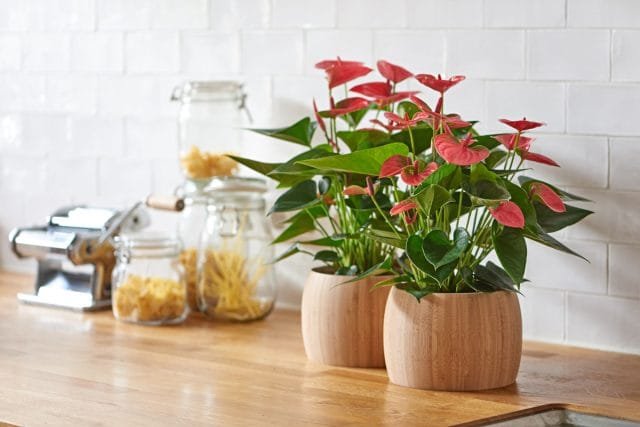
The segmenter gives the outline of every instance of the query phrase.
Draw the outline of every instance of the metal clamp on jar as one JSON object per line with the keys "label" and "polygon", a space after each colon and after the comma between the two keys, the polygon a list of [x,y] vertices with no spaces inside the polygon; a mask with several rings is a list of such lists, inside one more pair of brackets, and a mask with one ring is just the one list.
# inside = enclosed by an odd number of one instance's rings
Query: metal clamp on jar
{"label": "metal clamp on jar", "polygon": [[207,220],[199,253],[197,292],[200,310],[213,318],[237,321],[249,321],[266,317],[272,310],[276,296],[275,278],[273,267],[270,263],[273,258],[272,238],[265,214],[265,202],[263,194],[266,190],[265,180],[232,177],[223,179],[213,179],[206,190],[209,199]]}

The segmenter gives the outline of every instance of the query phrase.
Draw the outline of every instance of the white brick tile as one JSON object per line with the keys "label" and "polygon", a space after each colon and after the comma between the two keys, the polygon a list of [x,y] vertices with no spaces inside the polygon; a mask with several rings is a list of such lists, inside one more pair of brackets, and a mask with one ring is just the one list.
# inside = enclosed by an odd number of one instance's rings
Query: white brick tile
{"label": "white brick tile", "polygon": [[152,176],[150,162],[146,159],[112,158],[102,158],[99,160],[98,189],[98,196],[117,197],[128,199],[132,202],[140,199],[144,197],[152,191],[152,185],[151,180]]}
{"label": "white brick tile", "polygon": [[314,2],[303,2],[296,0],[272,0],[272,13],[271,26],[274,28],[321,28],[334,27],[336,20],[336,0],[329,0]]}
{"label": "white brick tile", "polygon": [[619,298],[577,294],[568,293],[567,330],[567,340],[569,344],[634,353],[640,352],[640,330],[637,325],[640,318],[640,300],[625,299]]}
{"label": "white brick tile", "polygon": [[599,134],[619,135],[624,136],[629,135],[640,135],[640,122],[637,118],[637,108],[640,103],[640,86],[606,85],[593,85],[571,84],[568,89],[567,120],[568,131],[574,133]]}
{"label": "white brick tile", "polygon": [[7,114],[3,115],[0,115],[0,153],[4,154],[11,153],[18,153],[22,144],[22,119],[20,115],[16,114]]}
{"label": "white brick tile", "polygon": [[24,154],[4,156],[0,159],[0,191],[4,194],[11,194],[20,198],[36,189],[42,189],[46,184],[46,175],[44,166],[45,162],[45,156],[41,154],[28,155]]}
{"label": "white brick tile", "polygon": [[[330,59],[334,59],[339,56],[345,60],[355,60],[364,62],[371,67],[373,62],[372,42],[372,33],[368,30],[311,30],[306,32],[305,65],[305,70],[308,74],[319,76],[323,74],[322,71],[315,68],[315,64],[321,60]],[[373,73],[364,78],[375,78]]]}
{"label": "white brick tile", "polygon": [[28,16],[29,5],[27,1],[17,2],[14,0],[0,0],[0,9],[3,13],[0,13],[0,30],[5,31],[17,31],[26,30],[28,27]]}
{"label": "white brick tile", "polygon": [[617,81],[640,81],[640,48],[640,31],[634,31],[614,30],[613,34],[612,51],[611,55],[612,59],[612,80]]}
{"label": "white brick tile", "polygon": [[154,159],[150,161],[152,168],[152,188],[154,193],[159,194],[173,194],[177,186],[182,182],[183,178],[179,165],[177,157],[172,158],[174,159]]}
{"label": "white brick tile", "polygon": [[569,247],[589,260],[589,263],[573,255],[563,253],[531,241],[527,241],[528,253],[526,276],[536,288],[545,288],[576,291],[601,294],[607,294],[607,248],[606,243],[571,241],[563,242]]}
{"label": "white brick tile", "polygon": [[179,68],[179,41],[177,33],[169,32],[143,32],[139,33],[131,33],[126,36],[125,45],[126,71],[129,73],[159,73],[176,72]]}
{"label": "white brick tile", "polygon": [[208,0],[191,0],[187,1],[181,0],[154,0],[151,12],[151,24],[152,28],[165,29],[202,29],[208,27]]}
{"label": "white brick tile", "polygon": [[292,116],[294,111],[308,115],[312,113],[312,101],[315,99],[319,109],[324,109],[328,107],[328,98],[326,81],[321,70],[317,70],[316,76],[310,76],[274,77],[273,82],[273,102],[277,109],[286,108]]}
{"label": "white brick tile", "polygon": [[[63,157],[59,156],[53,161],[46,162],[46,184],[44,190],[53,195],[72,195],[76,200],[83,201],[97,193],[97,175],[96,171],[97,161],[94,157]],[[73,169],[73,175],[67,172]],[[57,202],[61,205],[63,201]],[[50,209],[54,209],[53,205]]]}
{"label": "white brick tile", "polygon": [[406,22],[407,9],[404,1],[397,1],[392,3],[382,0],[343,0],[339,1],[338,27],[368,28],[401,28],[405,26]]}
{"label": "white brick tile", "polygon": [[567,0],[567,22],[569,26],[576,27],[619,27],[640,28],[640,3],[635,0]]}
{"label": "white brick tile", "polygon": [[239,38],[237,33],[187,33],[182,35],[182,70],[191,73],[213,74],[226,73],[236,73],[239,69]]}
{"label": "white brick tile", "polygon": [[175,77],[153,78],[146,76],[107,76],[100,78],[98,86],[98,110],[101,114],[110,115],[128,115],[152,117],[176,117],[177,111],[177,105],[169,101],[170,94],[177,82]]}
{"label": "white brick tile", "polygon": [[79,155],[110,156],[115,157],[123,155],[123,126],[122,119],[118,118],[82,115],[80,116],[75,116],[71,118],[71,140],[68,153]]}
{"label": "white brick tile", "polygon": [[629,245],[611,244],[609,248],[609,294],[616,296],[634,298],[640,300],[640,287],[638,283],[638,263],[640,259],[640,245]]}
{"label": "white brick tile", "polygon": [[563,341],[564,335],[565,293],[561,291],[538,289],[535,284],[523,284],[522,289],[523,296],[519,296],[523,323],[523,335],[525,339],[559,343]]}
{"label": "white brick tile", "polygon": [[123,53],[124,43],[122,34],[118,33],[80,33],[73,36],[71,44],[71,57],[72,69],[78,71],[111,72],[123,71]]}
{"label": "white brick tile", "polygon": [[30,114],[22,116],[22,135],[21,152],[37,154],[54,153],[58,150],[58,147],[68,144],[70,137],[70,126],[68,118],[64,115],[56,114]]}
{"label": "white brick tile", "polygon": [[150,25],[151,0],[96,0],[98,12],[98,28],[110,30],[124,30],[147,29]]}
{"label": "white brick tile", "polygon": [[539,129],[543,132],[563,132],[565,125],[564,113],[565,101],[563,84],[555,83],[521,82],[488,82],[486,87],[487,95],[487,113],[485,126],[499,132],[508,132],[511,130],[497,120],[504,118],[513,120],[525,117],[531,120],[545,122],[546,126]]}
{"label": "white brick tile", "polygon": [[[480,120],[484,122],[485,109],[484,105],[485,93],[485,85],[482,80],[466,79],[447,92],[445,96],[446,101],[444,107],[446,113],[455,113],[460,114],[465,120]],[[435,93],[420,84],[419,89],[426,91],[432,100],[430,105],[434,106],[437,101],[437,97]],[[425,95],[423,98],[428,99]]]}
{"label": "white brick tile", "polygon": [[559,168],[526,161],[524,167],[533,169],[533,171],[527,171],[526,175],[534,176],[559,186],[573,186],[595,188],[606,188],[608,183],[608,145],[607,138],[603,137],[556,135],[539,135],[533,144],[531,151],[549,156],[560,164]]}
{"label": "white brick tile", "polygon": [[595,214],[591,215],[581,222],[569,228],[566,235],[572,239],[585,239],[597,241],[629,243],[637,243],[640,239],[640,217],[637,212],[640,201],[640,192],[602,191],[567,188],[568,191],[577,193],[593,201],[595,203],[583,204],[584,208],[595,211]]}
{"label": "white brick tile", "polygon": [[520,28],[525,27],[534,28],[557,27],[563,27],[565,23],[565,0],[539,0],[535,1],[523,0],[485,0],[484,15],[484,19],[486,27],[515,28]]}
{"label": "white brick tile", "polygon": [[444,33],[440,31],[405,31],[384,30],[374,32],[374,60],[383,59],[402,66],[416,74],[424,73],[431,74],[444,73]]}
{"label": "white brick tile", "polygon": [[445,66],[447,74],[452,75],[460,74],[475,78],[502,79],[515,79],[524,77],[524,35],[523,31],[501,30],[462,30],[458,31],[447,31],[445,35],[446,45],[446,61]]}
{"label": "white brick tile", "polygon": [[90,75],[53,75],[46,78],[45,93],[45,106],[48,111],[61,112],[90,113],[96,111],[97,85],[97,77]]}
{"label": "white brick tile", "polygon": [[241,62],[243,72],[247,74],[296,74],[302,72],[302,62],[303,48],[302,33],[298,31],[250,31],[242,33],[242,53]]}
{"label": "white brick tile", "polygon": [[69,69],[70,63],[70,38],[67,34],[33,33],[27,36],[24,40],[25,42],[23,50],[23,66],[25,70],[46,71],[64,71]]}
{"label": "white brick tile", "polygon": [[21,39],[16,35],[0,35],[0,71],[12,71],[20,69],[21,65]]}
{"label": "white brick tile", "polygon": [[548,79],[555,80],[609,80],[609,31],[605,30],[538,30],[528,32],[528,78],[544,80]]}
{"label": "white brick tile", "polygon": [[631,190],[640,191],[640,171],[637,166],[640,161],[640,138],[612,138],[610,142],[610,185],[612,189],[621,190]]}
{"label": "white brick tile", "polygon": [[268,27],[270,20],[270,0],[243,0],[241,3],[236,0],[211,0],[210,6],[211,28],[218,31],[227,31],[239,29],[260,29]]}
{"label": "white brick tile", "polygon": [[408,0],[407,9],[407,18],[409,28],[425,29],[430,28],[447,28],[451,29],[460,28],[477,28],[482,26],[483,16],[482,2],[475,0],[452,0],[448,1],[430,0]]}
{"label": "white brick tile", "polygon": [[[43,24],[42,27],[46,30],[91,30],[95,29],[95,8],[94,1],[82,0],[41,0],[34,2],[31,7],[33,12],[41,11],[41,15]],[[36,29],[41,29],[39,24]]]}
{"label": "white brick tile", "polygon": [[126,120],[125,127],[125,153],[128,157],[135,158],[157,158],[172,159],[177,162],[178,151],[177,132],[177,127],[175,119],[142,119],[132,118]]}
{"label": "white brick tile", "polygon": [[20,74],[5,74],[0,81],[0,109],[7,111],[15,110],[22,111],[36,111],[44,109],[45,93],[45,81],[43,77],[39,75],[35,75],[19,73]]}

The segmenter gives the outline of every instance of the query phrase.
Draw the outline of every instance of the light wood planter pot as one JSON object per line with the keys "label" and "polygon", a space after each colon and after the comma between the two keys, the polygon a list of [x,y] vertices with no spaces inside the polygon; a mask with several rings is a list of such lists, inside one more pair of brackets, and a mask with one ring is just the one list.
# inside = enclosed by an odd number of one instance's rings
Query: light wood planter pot
{"label": "light wood planter pot", "polygon": [[511,292],[449,294],[443,293],[428,295],[419,302],[411,295],[394,287],[388,298],[384,321],[384,345],[387,370],[390,381],[395,384],[420,389],[455,391],[481,390],[502,387],[514,383],[519,369],[522,349],[522,328],[520,307],[517,296]]}
{"label": "light wood planter pot", "polygon": [[383,345],[383,319],[385,307],[390,288],[384,287],[371,291],[371,287],[376,283],[390,277],[386,276],[369,277],[353,283],[343,284],[349,277],[324,273],[320,270],[312,270],[304,286],[301,310],[301,323],[305,352],[310,360],[324,364],[336,366],[368,368],[380,368],[385,367]]}

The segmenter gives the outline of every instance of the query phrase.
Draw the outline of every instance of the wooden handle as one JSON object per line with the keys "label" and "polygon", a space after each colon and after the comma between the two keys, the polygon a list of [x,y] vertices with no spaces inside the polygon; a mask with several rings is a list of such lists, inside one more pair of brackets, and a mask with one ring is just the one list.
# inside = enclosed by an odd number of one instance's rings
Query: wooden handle
{"label": "wooden handle", "polygon": [[145,202],[148,207],[156,209],[179,212],[183,210],[184,206],[184,199],[173,196],[159,195],[149,195]]}

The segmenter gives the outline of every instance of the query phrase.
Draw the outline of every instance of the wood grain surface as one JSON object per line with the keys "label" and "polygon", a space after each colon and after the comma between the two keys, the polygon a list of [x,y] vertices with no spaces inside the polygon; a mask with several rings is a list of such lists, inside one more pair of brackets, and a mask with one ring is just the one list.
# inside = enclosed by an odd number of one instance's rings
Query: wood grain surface
{"label": "wood grain surface", "polygon": [[298,312],[276,311],[266,320],[248,324],[215,323],[196,316],[180,326],[148,327],[115,322],[110,312],[78,313],[18,304],[14,294],[31,289],[31,277],[0,272],[0,421],[28,426],[51,425],[187,425],[262,426],[349,425],[432,426],[455,425],[549,403],[567,403],[591,412],[640,420],[640,357],[636,356],[525,342],[520,374],[515,384],[501,389],[468,393],[423,391],[390,384],[383,369],[336,368],[309,362],[304,353]]}
{"label": "wood grain surface", "polygon": [[515,381],[521,359],[522,339],[522,324],[518,297],[512,292],[430,294],[419,301],[407,292],[394,288],[389,295],[384,318],[384,344],[388,375],[392,383],[409,387],[432,390],[465,391],[483,390],[507,386]]}
{"label": "wood grain surface", "polygon": [[338,276],[317,271],[311,271],[305,283],[302,297],[301,312],[302,333],[305,351],[309,359],[315,362],[336,366],[368,368],[384,368],[385,364],[383,346],[383,323],[385,307],[390,288],[384,287],[372,290],[372,286],[378,282],[390,278],[386,276],[370,277],[352,283],[344,283],[347,279],[343,276]]}

